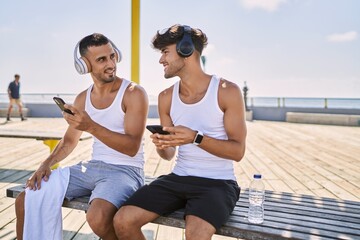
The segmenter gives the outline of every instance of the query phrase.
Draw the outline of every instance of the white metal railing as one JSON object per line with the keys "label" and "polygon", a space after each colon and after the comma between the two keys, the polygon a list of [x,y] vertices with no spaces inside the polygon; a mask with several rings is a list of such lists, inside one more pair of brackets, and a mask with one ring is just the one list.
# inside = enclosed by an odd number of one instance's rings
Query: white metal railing
{"label": "white metal railing", "polygon": [[[282,97],[249,97],[247,101],[248,107],[294,107],[317,108],[337,108],[356,109],[360,109],[360,98],[304,98]],[[24,103],[53,103],[52,98],[55,96],[63,98],[67,103],[71,103],[75,100],[76,94],[56,93],[31,93],[29,94],[22,94],[21,96]],[[0,93],[0,103],[8,103],[8,95],[4,93]],[[157,96],[149,95],[149,101],[151,105],[157,105]]]}
{"label": "white metal railing", "polygon": [[[21,94],[21,98],[24,103],[53,103],[53,97],[55,96],[63,98],[65,102],[69,103],[73,103],[74,99],[75,101],[76,94],[69,94],[49,93],[43,94],[41,93],[33,93],[28,94]],[[0,103],[9,102],[8,95],[6,94],[0,94]]]}
{"label": "white metal railing", "polygon": [[301,107],[308,108],[339,108],[356,109],[360,109],[360,98],[303,98],[281,97],[252,97],[248,99],[248,107],[298,107],[303,108]]}

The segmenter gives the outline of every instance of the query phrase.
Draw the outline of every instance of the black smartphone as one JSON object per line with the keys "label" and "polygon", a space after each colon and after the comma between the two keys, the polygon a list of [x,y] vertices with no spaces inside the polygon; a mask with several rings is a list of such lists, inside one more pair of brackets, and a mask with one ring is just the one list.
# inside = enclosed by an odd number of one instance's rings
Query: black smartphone
{"label": "black smartphone", "polygon": [[61,110],[72,115],[74,115],[71,111],[71,110],[65,108],[64,105],[65,104],[64,100],[59,97],[53,97],[53,99],[57,105],[58,105]]}
{"label": "black smartphone", "polygon": [[157,133],[165,135],[171,134],[169,132],[165,131],[162,129],[164,127],[160,125],[147,125],[146,128],[151,132],[154,134],[155,133]]}

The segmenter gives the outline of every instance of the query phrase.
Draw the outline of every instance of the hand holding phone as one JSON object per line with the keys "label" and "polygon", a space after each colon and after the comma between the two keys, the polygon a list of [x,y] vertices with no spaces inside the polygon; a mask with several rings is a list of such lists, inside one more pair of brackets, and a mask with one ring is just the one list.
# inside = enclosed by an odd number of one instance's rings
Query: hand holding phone
{"label": "hand holding phone", "polygon": [[71,110],[64,107],[65,102],[64,101],[64,100],[59,97],[53,97],[53,99],[57,105],[58,105],[61,110],[72,115],[74,115],[72,111],[71,113]]}
{"label": "hand holding phone", "polygon": [[157,133],[165,135],[169,135],[170,133],[166,131],[165,132],[162,128],[164,127],[160,125],[147,125],[146,128],[151,132],[154,134],[155,133]]}

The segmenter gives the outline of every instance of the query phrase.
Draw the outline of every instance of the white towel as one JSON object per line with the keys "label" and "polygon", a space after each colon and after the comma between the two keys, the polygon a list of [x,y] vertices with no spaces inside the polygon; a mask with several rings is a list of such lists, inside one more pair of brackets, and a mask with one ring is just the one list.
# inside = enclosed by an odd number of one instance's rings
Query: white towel
{"label": "white towel", "polygon": [[23,240],[41,240],[45,239],[56,240],[62,240],[62,213],[61,208],[68,185],[70,172],[68,167],[63,168],[58,168],[51,173],[48,182],[42,181],[40,190],[33,191],[27,188],[25,191],[25,212],[24,227]]}

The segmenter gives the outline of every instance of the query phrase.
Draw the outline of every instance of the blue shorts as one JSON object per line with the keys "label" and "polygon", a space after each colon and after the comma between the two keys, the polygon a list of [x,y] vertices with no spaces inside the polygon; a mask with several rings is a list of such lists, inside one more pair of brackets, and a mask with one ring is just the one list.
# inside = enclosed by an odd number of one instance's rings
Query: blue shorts
{"label": "blue shorts", "polygon": [[70,167],[70,176],[68,188],[65,195],[65,198],[70,200],[74,198],[85,196],[90,196],[89,204],[93,199],[97,198],[105,200],[111,203],[118,208],[138,189],[144,184],[144,170],[137,167],[121,165],[108,164],[101,161],[92,160],[88,162],[81,162]]}

